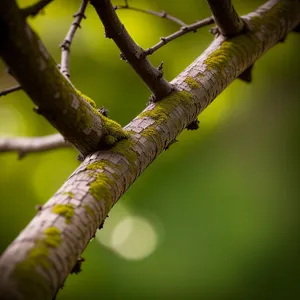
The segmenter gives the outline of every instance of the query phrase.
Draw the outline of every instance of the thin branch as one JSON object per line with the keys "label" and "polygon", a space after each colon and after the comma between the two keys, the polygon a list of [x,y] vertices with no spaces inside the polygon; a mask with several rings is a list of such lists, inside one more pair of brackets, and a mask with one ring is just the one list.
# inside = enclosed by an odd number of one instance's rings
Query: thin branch
{"label": "thin branch", "polygon": [[23,15],[26,17],[30,16],[34,17],[35,16],[51,2],[54,0],[40,0],[40,1],[21,10]]}
{"label": "thin branch", "polygon": [[57,134],[45,136],[39,137],[10,137],[0,138],[0,152],[18,152],[19,159],[24,158],[24,156],[30,153],[35,152],[41,152],[60,148],[69,147],[72,145],[64,140],[63,135]]}
{"label": "thin branch", "polygon": [[213,17],[209,17],[207,18],[196,22],[190,25],[188,25],[181,27],[181,29],[166,37],[161,37],[159,42],[155,45],[145,50],[146,55],[150,55],[171,41],[175,40],[175,39],[184,35],[190,32],[195,32],[199,29],[203,27],[214,23],[214,21]]}
{"label": "thin branch", "polygon": [[121,51],[122,53],[122,58],[126,59],[127,61],[146,84],[153,93],[154,96],[153,100],[159,100],[171,93],[172,87],[170,83],[165,79],[164,79],[162,71],[155,68],[150,62],[146,56],[144,50],[136,44],[123,25],[120,21],[110,0],[90,0],[91,4],[93,5],[105,28],[106,37],[112,38]]}
{"label": "thin branch", "polygon": [[241,33],[244,28],[244,23],[235,10],[231,0],[207,0],[213,15],[219,31],[222,35],[231,37]]}
{"label": "thin branch", "polygon": [[72,23],[68,32],[64,40],[60,46],[61,46],[62,51],[61,55],[61,59],[60,70],[63,75],[68,78],[70,77],[69,65],[70,51],[70,47],[75,34],[78,28],[81,28],[80,24],[83,18],[86,18],[85,13],[84,15],[88,2],[88,0],[82,0],[81,6],[80,7],[77,13],[72,16],[76,19],[72,22]]}
{"label": "thin branch", "polygon": [[229,41],[222,35],[214,39],[210,46],[189,66],[171,82],[178,90],[158,103],[151,104],[129,124],[124,129],[130,133],[130,138],[118,142],[110,149],[95,152],[87,157],[49,201],[42,207],[30,223],[1,255],[0,262],[0,299],[52,299],[60,289],[92,237],[117,201],[145,170],[183,129],[187,127],[217,96],[245,70],[274,46],[300,22],[300,1],[270,0],[258,10],[244,17],[249,27],[249,31],[243,34],[243,38],[236,37]]}
{"label": "thin branch", "polygon": [[0,91],[0,97],[3,96],[7,95],[16,91],[18,91],[22,89],[23,88],[19,85],[15,85],[17,86],[14,86],[10,88],[6,89],[2,91]]}
{"label": "thin branch", "polygon": [[151,10],[138,8],[130,6],[127,4],[123,5],[117,5],[113,8],[115,8],[115,10],[126,9],[152,15],[162,18],[167,19],[181,26],[186,26],[186,23],[179,19],[180,18],[175,17],[164,11],[159,12]]}

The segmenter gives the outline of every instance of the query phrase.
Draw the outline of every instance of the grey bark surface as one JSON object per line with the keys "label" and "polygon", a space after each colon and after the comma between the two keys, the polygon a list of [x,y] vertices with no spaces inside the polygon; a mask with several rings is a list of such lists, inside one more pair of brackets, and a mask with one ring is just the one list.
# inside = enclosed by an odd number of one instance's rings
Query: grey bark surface
{"label": "grey bark surface", "polygon": [[[249,27],[249,32],[228,40],[223,36],[217,37],[202,55],[198,58],[171,82],[176,87],[177,91],[161,101],[151,104],[138,116],[123,129],[131,133],[130,139],[120,141],[109,150],[98,151],[88,156],[50,200],[46,203],[34,218],[2,255],[0,259],[0,299],[52,299],[60,288],[73,267],[77,259],[86,247],[98,228],[103,222],[111,208],[139,176],[170,143],[187,126],[236,78],[267,51],[275,45],[300,23],[300,4],[298,0],[284,1],[271,0],[254,12],[244,17]],[[49,251],[47,257],[43,257],[42,262],[38,259],[32,261],[31,254],[45,238],[45,229],[54,228],[59,229],[61,240],[58,247],[55,243],[46,244]],[[53,208],[58,205],[68,205],[74,207],[74,214],[68,223],[65,216],[53,212]],[[19,268],[29,261],[34,263],[32,267],[25,269]]]}

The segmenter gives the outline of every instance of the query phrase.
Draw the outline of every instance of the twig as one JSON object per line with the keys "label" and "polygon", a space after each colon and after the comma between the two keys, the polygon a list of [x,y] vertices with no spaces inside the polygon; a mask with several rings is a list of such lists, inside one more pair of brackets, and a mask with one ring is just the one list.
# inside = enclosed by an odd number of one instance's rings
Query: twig
{"label": "twig", "polygon": [[8,94],[13,93],[13,92],[21,90],[23,88],[19,85],[15,86],[14,86],[10,88],[6,89],[2,91],[0,91],[0,97],[3,96],[7,95]]}
{"label": "twig", "polygon": [[26,154],[34,152],[41,152],[64,147],[70,147],[71,145],[70,143],[66,142],[63,136],[59,134],[53,134],[48,136],[36,137],[10,137],[0,138],[0,152],[18,152],[19,159],[23,158]]}
{"label": "twig", "polygon": [[181,29],[174,33],[166,37],[161,37],[159,42],[155,45],[145,50],[146,55],[150,55],[152,54],[166,44],[173,40],[186,34],[187,33],[191,32],[195,32],[202,27],[215,23],[213,17],[209,17],[207,18],[189,25],[181,27]]}
{"label": "twig", "polygon": [[26,17],[30,16],[34,17],[35,16],[46,6],[51,2],[54,0],[40,0],[40,1],[23,9],[22,10],[23,15]]}
{"label": "twig", "polygon": [[144,13],[156,16],[167,19],[181,26],[186,26],[186,23],[185,23],[181,20],[169,14],[164,11],[159,12],[151,10],[138,8],[134,7],[128,5],[126,0],[126,2],[125,5],[118,5],[114,7],[116,11],[117,9],[126,9]]}
{"label": "twig", "polygon": [[91,3],[94,7],[105,28],[106,37],[112,38],[123,54],[121,57],[127,60],[127,61],[146,84],[153,93],[154,97],[151,99],[155,101],[159,100],[168,95],[172,92],[172,85],[165,79],[164,79],[162,71],[155,68],[150,62],[146,56],[144,50],[136,44],[123,25],[120,21],[116,13],[114,8],[109,0],[90,0]]}
{"label": "twig", "polygon": [[80,24],[83,18],[86,18],[85,14],[84,14],[86,7],[88,3],[88,0],[83,0],[79,9],[77,13],[72,16],[76,19],[72,22],[72,23],[68,32],[64,40],[60,46],[62,50],[61,57],[60,72],[67,78],[71,77],[70,76],[69,66],[70,52],[70,47],[75,34],[77,29],[80,28]]}
{"label": "twig", "polygon": [[225,36],[234,36],[240,33],[244,28],[244,23],[235,10],[233,5],[232,4],[231,0],[207,0],[220,33]]}

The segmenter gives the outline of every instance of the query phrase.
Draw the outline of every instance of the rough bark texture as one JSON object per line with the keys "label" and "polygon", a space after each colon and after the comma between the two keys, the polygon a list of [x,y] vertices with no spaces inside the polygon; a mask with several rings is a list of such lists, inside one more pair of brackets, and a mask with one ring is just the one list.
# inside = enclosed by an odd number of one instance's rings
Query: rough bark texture
{"label": "rough bark texture", "polygon": [[0,299],[52,299],[72,269],[77,259],[85,248],[112,207],[138,177],[166,146],[188,125],[196,118],[198,114],[214,100],[216,96],[256,60],[288,34],[300,21],[300,4],[298,0],[282,1],[271,0],[255,12],[244,17],[251,31],[228,40],[221,36],[215,39],[205,52],[171,82],[178,90],[161,101],[151,104],[124,129],[130,133],[130,138],[118,142],[109,150],[95,152],[87,157],[60,189],[45,205],[11,245],[7,249],[0,259]]}
{"label": "rough bark texture", "polygon": [[109,134],[109,130],[110,124],[96,112],[94,108],[86,102],[85,98],[73,88],[60,72],[54,61],[40,40],[28,24],[14,1],[10,0],[0,0],[0,56],[9,67],[15,77],[29,96],[37,106],[37,111],[42,115],[70,142],[84,155],[86,155],[99,149],[99,145],[104,141],[104,136]]}
{"label": "rough bark texture", "polygon": [[208,3],[210,7],[216,23],[221,34],[225,35],[226,36],[233,36],[238,34],[243,30],[244,24],[242,20],[237,13],[234,8],[231,0],[207,0]]}

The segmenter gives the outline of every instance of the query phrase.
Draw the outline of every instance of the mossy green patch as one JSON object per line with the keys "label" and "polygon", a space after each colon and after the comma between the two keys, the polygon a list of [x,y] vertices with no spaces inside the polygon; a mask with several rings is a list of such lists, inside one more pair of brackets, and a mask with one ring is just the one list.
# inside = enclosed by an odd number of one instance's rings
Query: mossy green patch
{"label": "mossy green patch", "polygon": [[40,266],[44,268],[52,268],[52,263],[49,258],[50,250],[52,248],[58,248],[61,243],[61,232],[58,228],[54,227],[48,227],[44,232],[45,236],[42,238],[37,240],[33,248],[29,251],[28,255],[22,262],[18,263],[14,271],[13,277],[18,278],[17,281],[20,285],[19,287],[21,291],[23,291],[25,295],[28,294],[33,294],[33,291],[36,285],[37,286],[43,287],[43,290],[50,290],[50,285],[46,278],[45,278],[38,273],[36,268]]}
{"label": "mossy green patch", "polygon": [[200,83],[190,76],[189,76],[185,79],[184,83],[185,81],[191,89],[196,89],[200,88]]}
{"label": "mossy green patch", "polygon": [[[104,132],[104,137],[102,141],[104,145],[102,146],[108,146],[108,147],[113,145],[118,141],[122,139],[126,139],[128,135],[122,128],[120,124],[115,121],[110,119],[99,112],[96,108],[96,103],[89,97],[78,90],[76,90],[78,94],[85,102],[89,103],[92,109],[92,112],[100,118],[102,122],[102,128]],[[77,114],[77,121],[76,119],[77,124],[83,124],[81,127],[84,129],[91,127],[92,123],[92,119],[87,112],[86,106],[81,101],[78,110],[81,112]]]}
{"label": "mossy green patch", "polygon": [[117,153],[123,156],[129,161],[130,165],[134,165],[138,157],[136,152],[132,150],[132,148],[135,144],[134,140],[132,138],[128,138],[128,139],[120,141],[114,145],[111,149],[112,152]]}
{"label": "mossy green patch", "polygon": [[193,103],[193,97],[191,93],[186,91],[180,91],[178,92],[174,92],[162,100],[156,103],[155,102],[155,106],[152,110],[148,110],[138,115],[138,119],[139,118],[149,117],[158,121],[154,124],[158,124],[168,119],[170,114],[177,106],[182,105],[186,108],[189,108]]}
{"label": "mossy green patch", "polygon": [[82,91],[76,90],[79,95],[80,96],[88,103],[94,108],[96,108],[96,103],[89,97],[81,92]]}
{"label": "mossy green patch", "polygon": [[113,204],[112,201],[112,194],[110,189],[114,184],[113,180],[109,179],[111,178],[103,172],[106,163],[102,161],[98,161],[98,162],[91,163],[91,164],[87,166],[87,170],[91,170],[90,175],[96,176],[95,177],[95,179],[90,185],[89,191],[92,196],[98,201],[104,200],[107,214]]}
{"label": "mossy green patch", "polygon": [[72,204],[57,204],[53,207],[52,212],[54,213],[62,216],[65,218],[65,222],[68,224],[71,223],[72,218],[74,214],[74,205]]}
{"label": "mossy green patch", "polygon": [[67,195],[71,198],[75,197],[74,196],[74,193],[68,191],[67,193],[67,191],[62,193],[65,195]]}
{"label": "mossy green patch", "polygon": [[223,71],[236,54],[245,51],[244,49],[244,45],[247,45],[247,47],[251,47],[255,48],[256,46],[254,42],[253,44],[254,39],[251,39],[251,43],[250,41],[249,43],[250,39],[249,33],[248,35],[240,35],[228,40],[225,40],[220,46],[220,47],[208,56],[204,63],[205,63],[208,69],[209,70],[216,69],[222,71]]}
{"label": "mossy green patch", "polygon": [[117,142],[123,139],[125,139],[129,136],[127,132],[123,130],[122,126],[118,123],[116,121],[112,120],[100,113],[97,109],[93,108],[93,112],[98,116],[101,118],[102,124],[102,128],[104,132],[104,136],[103,141],[104,146],[108,146],[109,147],[113,145]]}

